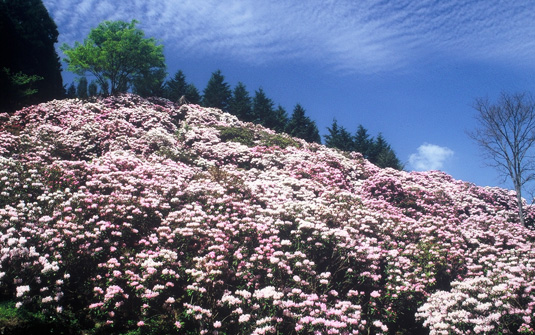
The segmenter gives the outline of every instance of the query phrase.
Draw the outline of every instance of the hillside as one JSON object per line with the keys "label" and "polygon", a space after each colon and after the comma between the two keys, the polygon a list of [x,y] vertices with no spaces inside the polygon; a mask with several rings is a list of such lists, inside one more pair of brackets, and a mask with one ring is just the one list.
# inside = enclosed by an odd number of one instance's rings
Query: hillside
{"label": "hillside", "polygon": [[[168,101],[125,95],[88,101],[72,100],[55,101],[23,109],[10,117],[0,115],[0,298],[2,302],[0,325],[5,334],[23,329],[26,333],[43,332],[99,334],[470,334],[533,334],[535,326],[535,232],[521,226],[517,220],[514,194],[504,189],[478,187],[436,171],[420,173],[376,168],[357,153],[348,154],[287,136],[212,109],[192,105],[176,106]],[[533,222],[535,212],[528,208],[528,221]]]}

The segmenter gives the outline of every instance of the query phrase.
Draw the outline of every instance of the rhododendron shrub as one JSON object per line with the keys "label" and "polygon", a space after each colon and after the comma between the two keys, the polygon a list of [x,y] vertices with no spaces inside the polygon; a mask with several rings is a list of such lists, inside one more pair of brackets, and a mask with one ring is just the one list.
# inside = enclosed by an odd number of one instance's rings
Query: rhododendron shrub
{"label": "rhododendron shrub", "polygon": [[[356,153],[349,154],[302,141],[238,119],[218,110],[191,105],[178,107],[168,101],[125,95],[89,101],[64,100],[28,107],[5,119],[0,128],[0,299],[15,303],[18,308],[41,313],[52,320],[68,317],[76,320],[76,330],[87,333],[146,334],[405,334],[534,333],[535,279],[535,233],[519,224],[514,193],[498,188],[483,188],[454,179],[441,172],[405,172],[375,167]],[[535,213],[528,207],[528,219]]]}

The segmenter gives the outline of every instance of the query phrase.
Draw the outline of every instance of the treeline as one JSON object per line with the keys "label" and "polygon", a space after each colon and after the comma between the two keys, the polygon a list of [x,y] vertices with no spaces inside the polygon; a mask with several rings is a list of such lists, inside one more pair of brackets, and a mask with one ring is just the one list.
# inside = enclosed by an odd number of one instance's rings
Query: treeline
{"label": "treeline", "polygon": [[[306,115],[306,111],[300,104],[296,104],[291,115],[281,106],[268,97],[262,88],[250,93],[241,81],[232,90],[219,70],[214,72],[202,93],[191,83],[187,82],[183,72],[179,71],[172,77],[168,79],[163,49],[153,38],[146,38],[141,30],[136,27],[137,22],[105,21],[92,30],[83,44],[78,42],[72,47],[65,44],[61,48],[66,56],[65,60],[69,69],[80,77],[67,88],[62,85],[61,66],[54,46],[58,37],[57,27],[49,15],[41,0],[0,0],[0,37],[3,45],[10,46],[0,54],[0,112],[11,112],[23,106],[58,98],[71,97],[87,98],[91,96],[114,94],[130,91],[143,96],[160,96],[176,102],[180,100],[208,107],[215,107],[237,116],[241,120],[259,124],[279,132],[285,132],[292,136],[301,138],[309,142],[322,143],[316,122]],[[402,169],[402,166],[391,147],[381,135],[373,139],[361,125],[353,137],[344,127],[340,127],[334,122],[325,138],[327,146],[346,151],[358,151],[378,166]],[[88,72],[96,79],[90,82],[85,78]]]}
{"label": "treeline", "polygon": [[[276,105],[274,101],[268,97],[262,88],[255,91],[253,97],[241,81],[232,90],[219,69],[214,72],[208,82],[201,96],[194,84],[186,82],[186,77],[182,70],[178,70],[174,76],[166,81],[162,80],[156,89],[145,92],[134,84],[133,91],[143,96],[160,96],[176,102],[182,98],[189,103],[218,108],[236,116],[243,121],[256,123],[279,132],[285,132],[292,136],[311,142],[321,143],[321,138],[316,123],[307,116],[304,108],[299,103],[295,106],[292,115],[288,116],[287,111],[280,105]],[[334,148],[349,152],[354,151],[359,152],[371,162],[381,167],[390,167],[401,170],[403,165],[381,133],[374,139],[361,124],[353,135],[334,120],[331,126],[327,128],[328,134],[324,135],[325,145]],[[95,81],[88,85],[87,79],[83,76],[79,81],[77,87],[72,83],[68,90],[70,97],[86,98],[97,93],[97,85]]]}
{"label": "treeline", "polygon": [[[160,96],[176,102],[183,99],[188,103],[197,104],[207,107],[214,107],[237,116],[241,121],[257,123],[279,132],[285,132],[292,136],[301,138],[309,142],[322,143],[317,124],[307,116],[305,110],[300,104],[296,104],[291,115],[280,105],[275,106],[275,102],[267,96],[262,88],[257,89],[252,96],[241,81],[232,89],[226,81],[220,70],[213,72],[202,94],[193,84],[186,81],[186,76],[180,69],[174,76],[158,85],[158,89],[153,89],[144,91],[134,83],[132,88],[133,92],[142,96]],[[69,86],[68,93],[69,97],[87,98],[98,93],[105,94],[106,88],[98,90],[98,84],[94,81],[88,84],[87,78],[82,76],[75,87],[74,83]]]}

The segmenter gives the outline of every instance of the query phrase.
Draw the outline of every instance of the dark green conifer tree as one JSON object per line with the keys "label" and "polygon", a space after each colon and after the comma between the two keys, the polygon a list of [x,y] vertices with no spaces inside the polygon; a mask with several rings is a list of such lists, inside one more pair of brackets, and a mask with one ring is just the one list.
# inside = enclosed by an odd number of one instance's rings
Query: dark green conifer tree
{"label": "dark green conifer tree", "polygon": [[332,124],[330,128],[327,128],[329,134],[325,135],[325,145],[329,147],[336,148],[345,151],[352,151],[354,147],[353,139],[351,135],[344,127],[338,126],[336,118],[334,119]]}
{"label": "dark green conifer tree", "polygon": [[280,105],[279,104],[277,108],[274,112],[276,122],[275,123],[272,129],[276,131],[277,132],[284,132],[286,129],[288,122],[289,122],[288,115],[285,109]]}
{"label": "dark green conifer tree", "polygon": [[173,78],[169,80],[165,83],[165,92],[164,97],[170,100],[175,102],[179,100],[182,96],[186,96],[187,85],[186,78],[184,74],[180,69],[175,74]]}
{"label": "dark green conifer tree", "polygon": [[229,113],[237,116],[241,120],[247,122],[251,122],[255,121],[252,109],[252,102],[248,92],[245,86],[242,82],[238,82],[238,83],[234,89],[229,104]]}
{"label": "dark green conifer tree", "polygon": [[91,96],[96,96],[98,93],[98,86],[96,82],[96,81],[93,80],[89,83],[88,88],[88,95]]}
{"label": "dark green conifer tree", "polygon": [[165,78],[167,74],[165,67],[159,67],[157,68],[153,68],[147,69],[140,74],[134,77],[132,81],[133,88],[133,92],[143,97],[162,97],[166,94],[164,92]]}
{"label": "dark green conifer tree", "polygon": [[[0,56],[0,87],[0,106],[6,110],[10,110],[26,105],[62,97],[65,93],[62,81],[60,60],[53,45],[57,42],[58,34],[57,27],[41,0],[0,0],[0,45],[4,46]],[[13,94],[21,89],[26,90],[21,84],[20,78],[35,79],[31,81],[33,94],[25,95]]]}
{"label": "dark green conifer tree", "polygon": [[201,96],[197,88],[191,83],[186,86],[186,92],[185,94],[186,98],[190,104],[200,104],[201,102]]}
{"label": "dark green conifer tree", "polygon": [[68,88],[67,91],[67,97],[70,98],[76,98],[77,94],[76,89],[76,87],[74,83],[71,83]]}
{"label": "dark green conifer tree", "polygon": [[220,70],[216,70],[218,71],[213,72],[211,77],[206,87],[203,92],[202,105],[205,107],[211,107],[218,108],[226,112],[228,111],[228,106],[231,96],[231,92],[229,84],[225,82],[224,76],[222,75]]}
{"label": "dark green conifer tree", "polygon": [[86,99],[88,96],[88,82],[86,77],[81,77],[79,80],[76,90],[77,96],[82,99]]}
{"label": "dark green conifer tree", "polygon": [[289,135],[296,137],[301,138],[309,142],[321,143],[321,138],[317,127],[314,121],[305,115],[305,111],[301,105],[297,104],[294,109],[292,115],[287,124],[286,131]]}
{"label": "dark green conifer tree", "polygon": [[259,88],[255,93],[253,100],[253,106],[252,110],[255,118],[254,122],[258,123],[266,127],[271,129],[275,126],[276,122],[274,110],[274,102],[268,98],[262,88]]}

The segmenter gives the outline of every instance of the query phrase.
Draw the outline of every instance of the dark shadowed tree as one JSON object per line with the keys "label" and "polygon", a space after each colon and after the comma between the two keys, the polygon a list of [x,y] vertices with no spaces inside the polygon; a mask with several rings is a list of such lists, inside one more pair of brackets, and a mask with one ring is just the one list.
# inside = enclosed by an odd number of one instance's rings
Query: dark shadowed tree
{"label": "dark shadowed tree", "polygon": [[256,122],[266,127],[271,129],[275,126],[276,122],[274,110],[274,102],[267,97],[263,89],[259,88],[255,93],[253,100],[253,114],[255,118],[254,122]]}
{"label": "dark shadowed tree", "polygon": [[535,141],[535,103],[532,97],[526,93],[514,94],[502,93],[500,97],[496,103],[492,103],[487,99],[480,98],[475,101],[474,107],[477,113],[478,128],[469,134],[481,148],[490,166],[495,167],[506,179],[510,178],[516,191],[519,219],[522,224],[526,225],[523,209],[522,191],[525,185],[534,178],[535,163],[532,148]]}
{"label": "dark shadowed tree", "polygon": [[137,21],[133,20],[129,23],[121,21],[105,21],[90,31],[89,36],[85,39],[83,44],[76,42],[73,48],[64,43],[62,49],[66,56],[65,60],[69,70],[79,75],[83,75],[88,72],[95,76],[104,94],[110,93],[115,94],[128,90],[135,80],[141,80],[147,76],[158,74],[161,69],[165,69],[165,62],[162,45],[157,45],[156,40],[152,38],[145,38],[144,32],[136,27]]}
{"label": "dark shadowed tree", "polygon": [[182,96],[186,96],[187,85],[186,78],[182,70],[178,70],[173,77],[173,78],[168,80],[165,84],[165,92],[164,97],[170,100],[175,102],[179,100]]}
{"label": "dark shadowed tree", "polygon": [[97,84],[94,80],[90,82],[88,86],[88,95],[91,96],[96,96],[98,93],[98,86]]}
{"label": "dark shadowed tree", "polygon": [[222,75],[220,70],[216,70],[218,71],[213,72],[211,77],[206,87],[203,92],[202,105],[205,107],[211,107],[218,108],[228,113],[228,108],[229,102],[231,98],[231,92],[229,84],[225,82],[224,76]]}
{"label": "dark shadowed tree", "polygon": [[321,143],[321,138],[317,127],[314,121],[312,121],[309,117],[305,115],[305,111],[303,107],[299,104],[297,104],[294,109],[292,115],[287,124],[286,131],[289,135],[296,137],[301,138],[309,142]]}
{"label": "dark shadowed tree", "polygon": [[26,105],[45,101],[64,96],[65,92],[62,82],[61,67],[54,45],[57,41],[58,35],[57,27],[41,0],[0,0],[0,43],[3,47],[0,53],[0,101],[0,108],[10,110]]}
{"label": "dark shadowed tree", "polygon": [[286,111],[282,106],[278,105],[277,109],[274,110],[275,119],[276,121],[272,129],[278,132],[284,132],[286,129],[287,125],[289,121],[287,112]]}
{"label": "dark shadowed tree", "polygon": [[81,77],[79,80],[76,90],[77,96],[82,99],[86,99],[88,96],[88,82],[86,77]]}
{"label": "dark shadowed tree", "polygon": [[350,133],[342,126],[338,126],[337,120],[334,119],[331,127],[327,127],[328,133],[324,136],[325,140],[325,144],[327,147],[336,148],[345,151],[352,151],[354,147],[353,139]]}
{"label": "dark shadowed tree", "polygon": [[71,83],[68,88],[67,91],[67,97],[70,98],[76,98],[77,94],[76,89],[76,87],[74,83]]}
{"label": "dark shadowed tree", "polygon": [[140,75],[135,76],[132,82],[133,88],[133,92],[141,96],[146,97],[164,97],[164,90],[165,78],[167,75],[165,68],[155,68],[153,69],[149,69],[143,73],[138,74]]}
{"label": "dark shadowed tree", "polygon": [[233,91],[232,96],[229,103],[229,113],[237,116],[241,121],[250,122],[254,122],[254,116],[252,110],[252,102],[248,92],[245,86],[242,82],[238,82]]}
{"label": "dark shadowed tree", "polygon": [[403,165],[396,155],[391,147],[384,138],[382,134],[380,133],[372,144],[369,156],[369,160],[373,163],[380,167],[384,168],[389,167],[399,170],[403,170]]}
{"label": "dark shadowed tree", "polygon": [[373,145],[374,141],[373,140],[368,133],[367,129],[360,125],[359,125],[355,134],[353,138],[354,151],[361,153],[365,158],[369,158]]}
{"label": "dark shadowed tree", "polygon": [[191,83],[189,83],[186,88],[186,93],[185,95],[189,103],[194,104],[200,104],[201,102],[201,96],[197,88]]}

